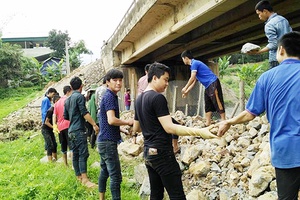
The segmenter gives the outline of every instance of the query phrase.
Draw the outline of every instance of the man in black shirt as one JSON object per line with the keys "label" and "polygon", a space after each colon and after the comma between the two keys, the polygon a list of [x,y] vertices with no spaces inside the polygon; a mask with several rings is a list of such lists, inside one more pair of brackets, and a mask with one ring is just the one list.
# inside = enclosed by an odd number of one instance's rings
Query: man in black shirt
{"label": "man in black shirt", "polygon": [[72,88],[73,92],[69,98],[65,101],[64,114],[65,119],[70,121],[70,125],[68,130],[71,147],[73,154],[73,158],[72,160],[75,173],[79,181],[86,186],[90,188],[98,186],[90,181],[87,176],[87,160],[89,156],[86,130],[85,125],[85,121],[87,121],[92,125],[94,130],[97,135],[99,131],[99,128],[94,120],[93,120],[86,107],[85,98],[81,93],[83,85],[82,86],[82,81],[79,77],[75,77],[71,79],[70,84]]}
{"label": "man in black shirt", "polygon": [[144,137],[144,150],[145,164],[147,168],[150,181],[150,188],[151,190],[150,199],[162,200],[165,187],[171,200],[179,199],[186,200],[181,179],[181,172],[173,152],[172,141],[172,134],[183,136],[187,135],[194,136],[200,136],[206,139],[218,137],[210,133],[208,128],[199,129],[182,126],[173,123],[168,109],[166,97],[162,94],[168,85],[170,70],[170,68],[160,63],[153,63],[150,67],[148,73],[148,85],[144,92],[138,96],[135,105],[135,114],[133,132],[139,132],[141,129]]}

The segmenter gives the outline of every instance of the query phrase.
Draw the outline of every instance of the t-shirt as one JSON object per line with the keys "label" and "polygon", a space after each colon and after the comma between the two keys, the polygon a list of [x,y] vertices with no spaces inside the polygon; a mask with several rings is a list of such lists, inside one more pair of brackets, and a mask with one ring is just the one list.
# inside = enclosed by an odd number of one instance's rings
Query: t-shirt
{"label": "t-shirt", "polygon": [[85,101],[85,97],[78,91],[74,90],[76,91],[73,91],[71,96],[66,99],[64,109],[64,117],[65,119],[70,121],[70,125],[68,131],[70,133],[78,131],[80,131],[84,132],[85,130],[85,122],[84,116],[88,113],[89,113],[86,107]]}
{"label": "t-shirt", "polygon": [[51,101],[49,97],[47,96],[45,96],[42,101],[41,105],[41,109],[42,123],[44,123],[46,116],[46,114],[48,110],[51,106]]}
{"label": "t-shirt", "polygon": [[121,138],[120,131],[120,127],[118,126],[111,125],[108,123],[107,112],[107,111],[111,110],[115,110],[115,115],[118,119],[119,117],[119,113],[118,96],[114,93],[111,90],[107,89],[100,103],[100,113],[99,117],[100,129],[99,135],[97,140],[98,142],[105,141],[111,141],[118,142]]}
{"label": "t-shirt", "polygon": [[247,104],[246,109],[255,116],[262,114],[265,110],[270,124],[270,135],[271,161],[273,166],[279,168],[289,168],[300,167],[300,105],[300,60],[290,59],[286,59],[278,66],[269,70],[261,75],[256,84]]}
{"label": "t-shirt", "polygon": [[144,92],[140,95],[138,97],[135,103],[135,120],[139,121],[142,131],[144,138],[144,147],[150,147],[165,150],[172,150],[172,135],[165,132],[165,131],[158,119],[158,117],[169,115],[169,109],[168,111],[167,101],[164,95],[160,93],[151,90]]}
{"label": "t-shirt", "polygon": [[54,105],[54,114],[56,115],[58,130],[60,131],[64,130],[68,128],[70,124],[70,121],[66,120],[63,115],[64,111],[64,105],[65,101],[67,98],[66,96],[62,96]]}
{"label": "t-shirt", "polygon": [[96,89],[95,94],[95,102],[97,109],[98,110],[99,110],[101,101],[103,97],[103,96],[105,93],[107,89],[106,85],[102,85]]}
{"label": "t-shirt", "polygon": [[95,94],[92,94],[92,95],[88,103],[88,111],[89,111],[91,116],[95,122],[99,121],[97,119],[97,110],[95,102]]}
{"label": "t-shirt", "polygon": [[130,106],[131,104],[130,98],[130,94],[128,93],[126,93],[125,96],[125,106]]}
{"label": "t-shirt", "polygon": [[138,95],[142,93],[147,87],[148,83],[148,76],[147,74],[143,76],[138,80]]}
{"label": "t-shirt", "polygon": [[198,60],[192,59],[191,65],[190,70],[191,68],[191,72],[196,72],[196,76],[197,80],[203,84],[205,88],[209,88],[207,87],[212,83],[216,81],[217,77],[212,71],[209,67],[202,62]]}
{"label": "t-shirt", "polygon": [[[52,118],[53,114],[54,107],[50,107],[46,113],[45,120],[48,118],[49,119],[49,123],[52,124],[53,124]],[[44,123],[43,125],[43,129],[44,128],[48,130],[52,130],[50,131],[54,130],[48,126]]]}

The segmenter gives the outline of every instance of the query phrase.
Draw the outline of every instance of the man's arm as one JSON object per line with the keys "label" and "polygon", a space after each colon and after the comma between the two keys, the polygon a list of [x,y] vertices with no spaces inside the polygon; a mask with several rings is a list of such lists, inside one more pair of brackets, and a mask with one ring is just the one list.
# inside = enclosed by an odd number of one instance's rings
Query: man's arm
{"label": "man's arm", "polygon": [[199,129],[197,128],[188,127],[180,125],[174,124],[170,115],[165,115],[167,116],[160,117],[158,118],[165,131],[170,134],[174,134],[180,136],[199,136],[203,138],[204,139],[208,139],[217,138],[217,136],[211,133],[209,129],[209,127]]}
{"label": "man's arm", "polygon": [[222,121],[219,123],[218,124],[219,128],[218,132],[218,136],[220,137],[222,136],[227,132],[231,125],[239,124],[253,120],[256,116],[252,114],[246,110],[240,113],[240,114],[233,118],[226,120]]}
{"label": "man's arm", "polygon": [[135,120],[134,119],[133,128],[133,132],[134,134],[138,132],[141,132],[141,129],[139,121]]}
{"label": "man's arm", "polygon": [[186,92],[182,94],[182,98],[186,98],[189,92],[194,86],[196,82],[196,80],[194,80],[194,82],[187,88]]}
{"label": "man's arm", "polygon": [[85,120],[89,122],[93,127],[94,131],[95,129],[95,134],[97,135],[99,131],[99,128],[96,123],[91,116],[90,113],[88,113],[84,115]]}
{"label": "man's arm", "polygon": [[186,94],[188,91],[189,88],[189,92],[195,84],[194,84],[196,80],[196,73],[198,73],[193,71],[192,70],[191,75],[188,81],[188,82],[182,90],[182,94]]}
{"label": "man's arm", "polygon": [[53,128],[52,124],[50,123],[50,119],[47,117],[46,116],[45,123],[43,123],[49,127],[49,128]]}
{"label": "man's arm", "polygon": [[109,110],[108,109],[107,114],[108,123],[111,125],[117,126],[126,125],[132,126],[133,125],[133,121],[132,119],[130,120],[122,120],[116,117],[115,115],[115,111],[113,110]]}

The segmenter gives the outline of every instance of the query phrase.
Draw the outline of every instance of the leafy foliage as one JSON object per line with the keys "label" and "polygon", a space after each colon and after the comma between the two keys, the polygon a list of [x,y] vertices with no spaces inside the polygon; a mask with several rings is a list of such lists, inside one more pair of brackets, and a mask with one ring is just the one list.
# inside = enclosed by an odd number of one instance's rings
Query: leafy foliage
{"label": "leafy foliage", "polygon": [[72,48],[71,46],[69,50],[70,54],[70,66],[73,70],[74,69],[80,66],[82,62],[80,59],[80,55],[83,54],[92,54],[92,52],[87,49],[83,40],[80,40],[80,41],[74,44]]}
{"label": "leafy foliage", "polygon": [[3,43],[0,49],[0,85],[4,86],[4,87],[8,86],[8,81],[11,80],[19,80],[21,73],[22,54],[21,47],[17,45],[11,45],[7,43]]}
{"label": "leafy foliage", "polygon": [[230,61],[231,56],[223,56],[223,58],[219,57],[218,62],[219,70],[219,74],[221,78],[227,73],[227,70],[229,66],[230,62],[229,59]]}
{"label": "leafy foliage", "polygon": [[50,65],[48,63],[47,70],[46,68],[47,72],[47,73],[44,77],[45,84],[46,83],[48,83],[50,81],[55,81],[55,82],[59,81],[62,77],[62,65],[64,64],[64,60],[62,58],[59,63],[54,64]]}
{"label": "leafy foliage", "polygon": [[69,46],[70,37],[67,31],[63,33],[62,31],[58,31],[54,29],[50,31],[49,34],[48,38],[46,42],[46,46],[51,47],[49,48],[55,51],[51,54],[53,57],[64,58],[65,54],[66,56],[65,49],[66,51],[65,44],[66,40]]}

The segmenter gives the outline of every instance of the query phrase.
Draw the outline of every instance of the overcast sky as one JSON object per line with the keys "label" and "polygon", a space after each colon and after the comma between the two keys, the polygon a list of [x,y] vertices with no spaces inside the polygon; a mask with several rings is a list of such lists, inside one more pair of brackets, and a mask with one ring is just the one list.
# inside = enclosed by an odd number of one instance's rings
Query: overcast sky
{"label": "overcast sky", "polygon": [[108,40],[108,39],[114,31],[124,15],[129,8],[133,1],[134,0],[79,0],[75,1],[71,0],[54,0],[50,1],[38,0],[8,0],[1,2],[0,23],[0,31],[2,31],[2,37],[19,37],[42,36],[48,36],[49,31],[53,29],[60,30],[63,32],[68,31],[72,41],[84,40],[88,49],[93,51],[94,55],[92,56],[85,57],[85,62],[92,61],[100,57],[100,50],[104,40]]}

